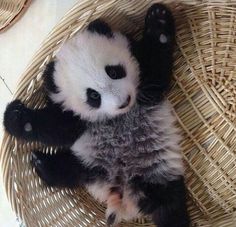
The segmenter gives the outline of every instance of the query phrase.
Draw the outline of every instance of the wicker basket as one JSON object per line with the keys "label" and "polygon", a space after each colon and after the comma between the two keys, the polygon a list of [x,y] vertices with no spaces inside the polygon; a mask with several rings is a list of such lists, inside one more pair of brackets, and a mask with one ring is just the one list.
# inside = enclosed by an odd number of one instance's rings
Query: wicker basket
{"label": "wicker basket", "polygon": [[[186,181],[189,193],[189,210],[193,226],[216,227],[236,227],[236,221],[236,68],[236,1],[191,1],[183,0],[180,5],[170,4],[176,17],[177,29],[177,46],[175,54],[175,82],[169,98],[172,104],[184,138],[181,143],[186,166]],[[5,185],[8,197],[14,209],[18,215],[29,227],[46,226],[105,226],[104,215],[104,207],[93,200],[83,189],[73,190],[60,190],[44,186],[29,164],[30,150],[41,147],[47,152],[52,152],[54,148],[46,148],[40,143],[25,143],[5,134],[3,141],[1,153],[1,163]],[[85,0],[79,2],[62,20],[51,33],[35,56],[22,77],[15,95],[33,108],[41,108],[44,104],[44,95],[41,77],[43,68],[65,41],[97,17],[103,17],[115,27],[124,31],[130,31],[138,37],[146,10],[155,1],[149,0],[107,0],[93,1]],[[153,226],[148,218],[144,218],[128,223],[122,223],[121,226]]]}
{"label": "wicker basket", "polygon": [[4,31],[17,22],[24,13],[30,4],[31,2],[31,0],[0,0],[0,32],[2,32]]}

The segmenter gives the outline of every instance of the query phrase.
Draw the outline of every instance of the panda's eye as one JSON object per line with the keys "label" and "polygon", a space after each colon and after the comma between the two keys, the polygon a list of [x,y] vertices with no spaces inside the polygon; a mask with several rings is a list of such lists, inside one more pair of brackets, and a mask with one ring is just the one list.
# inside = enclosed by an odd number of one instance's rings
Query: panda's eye
{"label": "panda's eye", "polygon": [[94,91],[92,91],[89,96],[90,96],[91,99],[96,100],[100,98],[100,96],[98,92]]}
{"label": "panda's eye", "polygon": [[86,92],[87,96],[87,102],[91,107],[95,108],[99,108],[101,104],[101,96],[96,90],[89,88],[88,88]]}
{"label": "panda's eye", "polygon": [[123,66],[121,65],[107,65],[106,67],[105,65],[105,70],[108,76],[112,79],[121,79],[125,77],[126,76],[126,72]]}

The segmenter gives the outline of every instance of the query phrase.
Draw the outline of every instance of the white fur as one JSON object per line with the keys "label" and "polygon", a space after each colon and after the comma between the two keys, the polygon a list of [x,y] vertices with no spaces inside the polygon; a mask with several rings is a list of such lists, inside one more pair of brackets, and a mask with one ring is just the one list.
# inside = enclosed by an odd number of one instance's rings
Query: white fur
{"label": "white fur", "polygon": [[121,208],[122,214],[121,213],[122,219],[123,219],[127,221],[131,220],[135,218],[138,218],[141,214],[141,213],[138,207],[136,199],[129,189],[125,189],[124,192],[122,202],[122,210]]}
{"label": "white fur", "polygon": [[[150,122],[153,122],[153,125],[155,125],[155,122],[158,122],[157,126],[167,133],[166,134],[163,138],[162,136],[160,142],[156,148],[157,150],[162,148],[166,151],[162,153],[160,153],[160,158],[166,161],[169,171],[173,173],[173,174],[177,176],[185,174],[184,173],[184,167],[182,159],[182,155],[179,151],[181,150],[180,145],[181,136],[180,135],[179,128],[175,127],[176,119],[172,112],[172,108],[169,102],[168,101],[164,101],[153,113],[149,118]],[[149,135],[154,137],[154,138],[157,136],[153,135]],[[160,138],[156,138],[157,141]],[[157,168],[157,174],[159,170]]]}
{"label": "white fur", "polygon": [[97,200],[102,203],[105,203],[107,200],[110,192],[110,188],[113,186],[109,184],[102,182],[98,181],[92,184],[87,185],[86,187],[89,193]]}
{"label": "white fur", "polygon": [[123,193],[123,197],[120,201],[120,203],[116,202],[117,198],[114,198],[115,202],[111,200],[113,199],[111,194],[110,193],[110,189],[112,185],[102,182],[98,181],[97,182],[86,186],[87,189],[90,194],[101,203],[106,203],[107,207],[106,214],[106,219],[112,213],[116,213],[116,223],[120,222],[122,219],[127,221],[140,216],[141,214],[137,205],[137,203],[136,198],[132,195],[130,190],[126,188]]}
{"label": "white fur", "polygon": [[[61,49],[57,55],[57,59],[55,67],[54,81],[59,90],[59,94],[51,94],[52,100],[57,103],[62,103],[65,110],[71,110],[85,119],[91,121],[102,120],[107,117],[112,117],[127,112],[131,107],[135,101],[137,88],[139,80],[139,71],[137,62],[130,53],[128,40],[124,36],[119,33],[114,33],[114,38],[108,38],[105,36],[90,32],[86,30],[77,34],[74,38],[68,41]],[[105,65],[117,65],[119,64],[123,65],[127,74],[125,78],[113,80],[105,73]],[[97,109],[91,108],[86,102],[87,99],[86,94],[86,88],[91,88],[99,92],[102,98],[101,107]],[[129,106],[123,109],[118,109],[126,100],[129,94],[131,97],[131,101]]]}
{"label": "white fur", "polygon": [[91,145],[92,144],[93,144],[91,140],[93,139],[91,135],[89,133],[85,132],[80,138],[78,138],[72,146],[71,149],[75,155],[82,159],[86,166],[87,165],[91,165],[94,161],[94,157],[96,154],[96,150],[93,149]]}

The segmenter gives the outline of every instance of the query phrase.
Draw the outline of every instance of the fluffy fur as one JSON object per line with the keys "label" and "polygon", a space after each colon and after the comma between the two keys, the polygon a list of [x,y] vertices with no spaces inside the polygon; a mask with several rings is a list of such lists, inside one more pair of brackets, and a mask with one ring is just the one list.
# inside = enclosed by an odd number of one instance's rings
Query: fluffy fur
{"label": "fluffy fur", "polygon": [[[91,185],[86,186],[95,198],[101,198],[100,201],[107,202],[109,206],[107,211],[109,214],[116,213],[118,219],[129,219],[133,218],[139,214],[137,207],[138,200],[146,197],[140,192],[137,197],[137,192],[134,193],[129,183],[135,177],[140,176],[148,182],[154,184],[166,184],[170,181],[178,180],[183,174],[183,168],[182,157],[180,153],[179,142],[180,138],[174,124],[175,120],[170,110],[172,110],[166,100],[154,107],[148,107],[144,108],[140,105],[136,105],[126,114],[104,122],[99,122],[90,124],[87,131],[71,146],[72,153],[85,162],[87,166],[94,166],[98,165],[107,170],[107,177],[105,182],[100,180]],[[117,198],[119,198],[119,194],[115,194],[110,195],[109,190],[114,185],[122,190],[123,199],[117,204]],[[114,203],[114,198],[116,202],[115,206],[108,203]],[[126,204],[137,204],[135,205],[128,205]]]}
{"label": "fluffy fur", "polygon": [[180,138],[170,106],[165,97],[171,81],[172,59],[175,31],[174,22],[170,11],[164,6],[160,4],[154,4],[148,11],[145,20],[145,27],[142,40],[129,42],[126,37],[120,33],[112,31],[108,24],[100,20],[96,20],[88,25],[87,29],[65,44],[58,54],[55,62],[51,62],[46,68],[44,74],[44,83],[48,98],[48,105],[42,110],[33,110],[28,108],[18,100],[14,101],[8,105],[4,118],[4,124],[7,131],[13,135],[31,141],[40,141],[48,145],[62,146],[56,155],[48,155],[38,151],[34,151],[32,157],[32,164],[38,174],[46,184],[51,186],[72,188],[84,185],[92,195],[101,202],[105,202],[107,206],[106,217],[108,226],[116,226],[122,219],[129,220],[143,214],[151,215],[155,224],[159,227],[189,227],[189,221],[186,205],[186,195],[183,177],[183,166],[179,144]]}
{"label": "fluffy fur", "polygon": [[140,105],[136,105],[126,114],[107,121],[88,124],[88,130],[75,142],[71,148],[74,154],[84,161],[88,165],[97,165],[101,166],[105,169],[109,170],[109,181],[115,183],[115,177],[121,177],[126,183],[135,176],[142,176],[148,181],[154,183],[165,183],[169,180],[176,180],[178,176],[183,175],[183,170],[182,157],[179,151],[179,140],[180,138],[174,125],[175,120],[170,111],[170,106],[166,100],[154,107],[148,107],[144,108]]}
{"label": "fluffy fur", "polygon": [[[131,54],[129,50],[129,44],[126,37],[115,31],[112,38],[108,38],[105,36],[90,32],[89,30],[80,33],[62,47],[57,56],[55,67],[54,83],[59,89],[58,93],[51,93],[50,96],[55,103],[62,103],[63,108],[66,110],[71,110],[76,114],[80,115],[84,119],[91,121],[103,120],[108,117],[112,117],[127,112],[135,101],[136,93],[139,80],[139,72],[138,65],[135,59]],[[95,110],[86,104],[86,87],[91,87],[100,93],[102,97],[102,102],[101,107]],[[108,77],[104,69],[105,65],[117,65],[120,64],[126,69],[126,77],[115,81]],[[128,108],[124,109],[117,108],[122,105],[126,100],[129,94],[131,97],[131,102]]]}

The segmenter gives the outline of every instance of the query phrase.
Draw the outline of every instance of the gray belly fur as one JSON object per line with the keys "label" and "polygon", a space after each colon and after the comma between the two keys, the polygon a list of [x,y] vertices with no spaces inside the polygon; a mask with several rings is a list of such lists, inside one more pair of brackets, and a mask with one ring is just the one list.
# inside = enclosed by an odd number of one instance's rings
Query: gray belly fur
{"label": "gray belly fur", "polygon": [[171,108],[168,102],[165,101],[160,104],[153,107],[146,107],[135,105],[128,113],[113,119],[102,122],[93,123],[89,124],[88,131],[82,137],[78,139],[72,147],[73,152],[87,164],[103,166],[108,171],[111,184],[126,184],[133,176],[142,176],[146,181],[156,183],[163,183],[166,181],[173,180],[183,174],[183,169],[182,158],[180,153],[179,142],[180,139],[178,131],[175,125],[175,119],[171,112]]}

